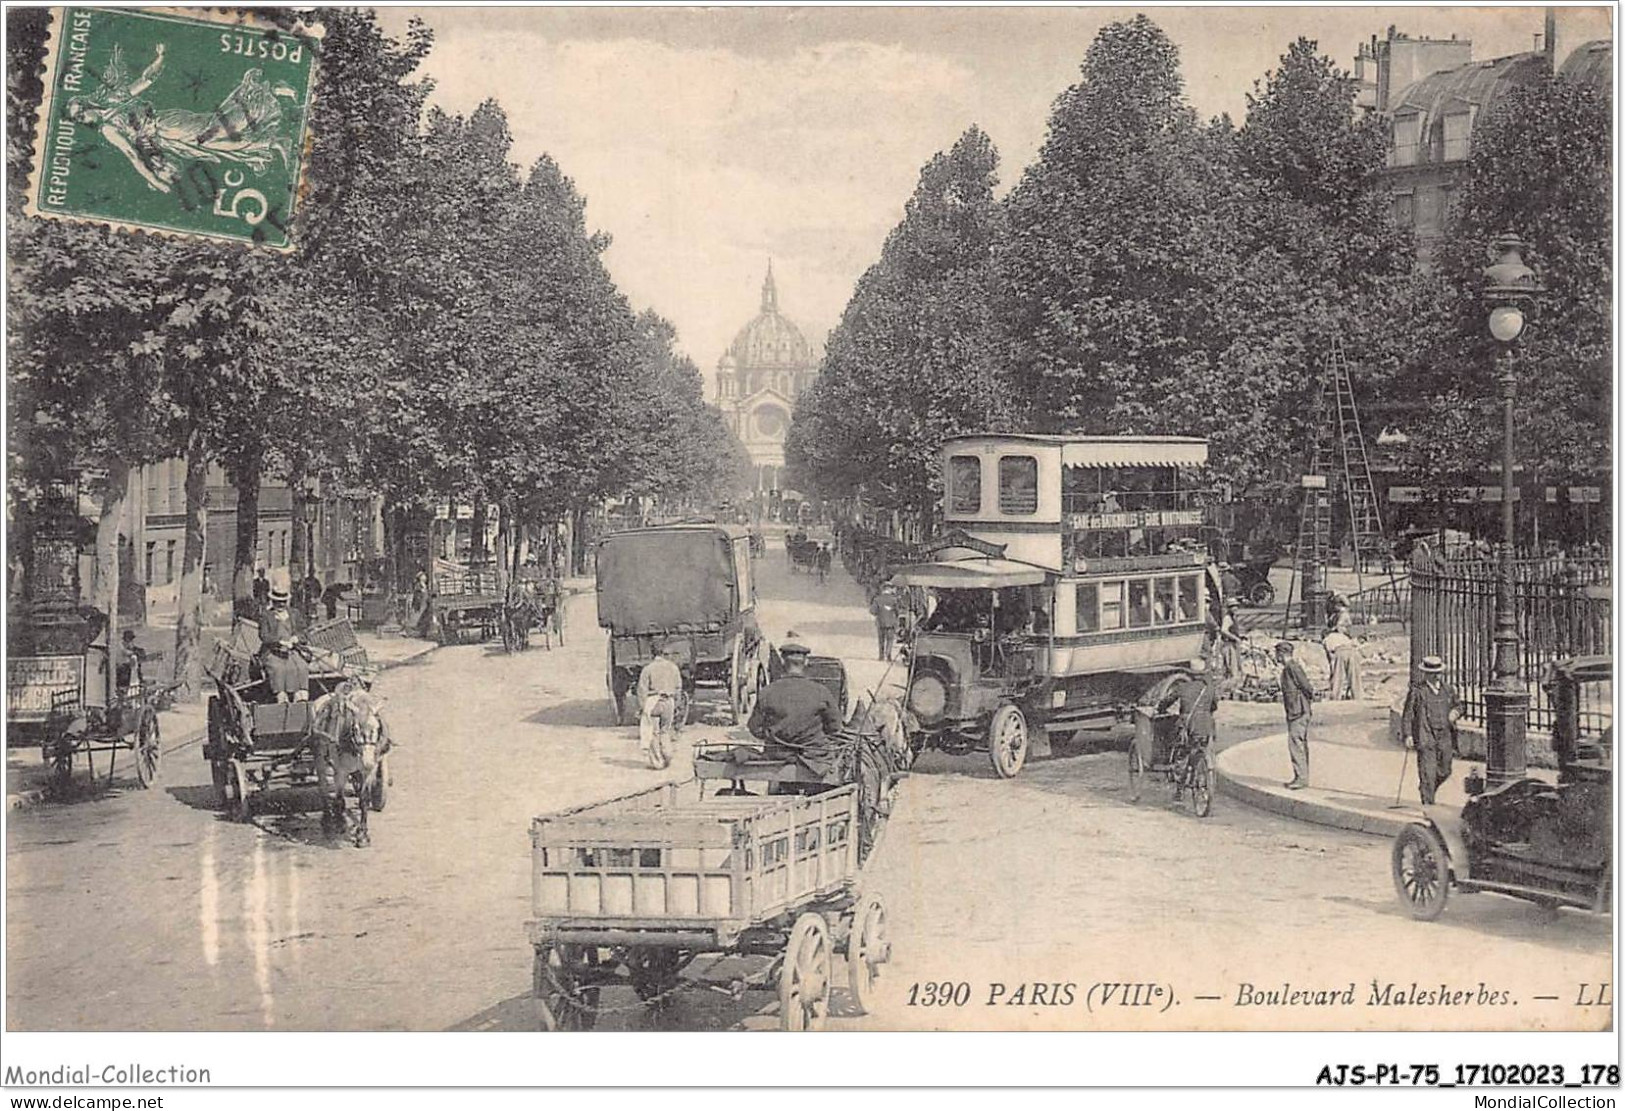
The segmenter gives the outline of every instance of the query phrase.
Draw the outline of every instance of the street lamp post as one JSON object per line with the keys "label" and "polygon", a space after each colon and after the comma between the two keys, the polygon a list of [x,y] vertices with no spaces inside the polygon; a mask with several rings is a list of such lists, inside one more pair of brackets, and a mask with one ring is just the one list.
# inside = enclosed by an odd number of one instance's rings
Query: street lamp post
{"label": "street lamp post", "polygon": [[315,572],[317,567],[316,552],[314,540],[315,528],[320,516],[320,503],[316,485],[312,482],[304,491],[302,509],[306,532],[306,547],[305,556],[307,577]]}
{"label": "street lamp post", "polygon": [[1514,408],[1516,380],[1510,351],[1525,327],[1523,307],[1541,291],[1535,272],[1520,257],[1525,244],[1510,232],[1497,238],[1493,248],[1496,261],[1483,271],[1486,302],[1491,306],[1488,321],[1490,333],[1499,342],[1497,383],[1502,415],[1501,489],[1502,539],[1493,639],[1492,681],[1486,691],[1486,778],[1491,786],[1521,778],[1526,771],[1526,728],[1529,694],[1520,672],[1515,595],[1514,441]]}

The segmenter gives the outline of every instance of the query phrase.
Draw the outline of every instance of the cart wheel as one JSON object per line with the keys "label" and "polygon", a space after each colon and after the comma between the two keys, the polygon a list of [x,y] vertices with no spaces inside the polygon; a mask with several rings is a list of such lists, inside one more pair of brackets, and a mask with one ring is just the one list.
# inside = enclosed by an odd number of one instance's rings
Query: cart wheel
{"label": "cart wheel", "polygon": [[1146,779],[1146,769],[1136,744],[1131,742],[1128,753],[1128,771],[1130,800],[1136,803],[1141,799]]}
{"label": "cart wheel", "polygon": [[758,694],[757,683],[757,667],[754,656],[745,656],[743,640],[736,641],[730,667],[730,711],[731,723],[736,725],[743,724],[749,717],[755,706]]}
{"label": "cart wheel", "polygon": [[136,737],[134,750],[136,775],[140,786],[145,789],[151,788],[157,777],[161,758],[161,741],[159,725],[155,711],[149,708],[142,715]]}
{"label": "cart wheel", "polygon": [[1396,839],[1392,853],[1392,872],[1396,893],[1413,918],[1424,921],[1433,921],[1442,913],[1447,900],[1450,881],[1448,854],[1439,836],[1429,826],[1414,824],[1404,828]]}
{"label": "cart wheel", "polygon": [[1007,703],[998,708],[993,714],[988,731],[990,759],[995,773],[1001,778],[1012,778],[1020,771],[1024,763],[1028,747],[1028,735],[1027,724],[1019,708]]}
{"label": "cart wheel", "polygon": [[592,1029],[596,1023],[600,987],[584,986],[583,981],[597,964],[597,950],[571,946],[544,946],[535,947],[533,963],[533,997],[540,1027],[548,1031],[582,1031]]}
{"label": "cart wheel", "polygon": [[878,895],[869,894],[861,900],[854,914],[847,955],[849,987],[854,1001],[861,1013],[871,1013],[881,967],[890,959],[890,944],[884,906]]}
{"label": "cart wheel", "polygon": [[1267,581],[1260,581],[1252,585],[1247,592],[1247,599],[1254,607],[1266,607],[1274,603],[1276,596],[1275,588]]}
{"label": "cart wheel", "polygon": [[229,801],[229,794],[230,772],[229,766],[223,759],[212,759],[210,763],[211,777],[215,791],[215,802],[216,808],[222,810],[226,809]]}
{"label": "cart wheel", "polygon": [[828,1009],[831,973],[830,939],[827,925],[820,915],[805,912],[796,920],[786,947],[779,983],[780,1020],[782,1030],[795,1031],[821,1028]]}
{"label": "cart wheel", "polygon": [[377,764],[369,794],[369,801],[371,809],[376,812],[384,810],[387,803],[388,795],[388,773],[387,756],[381,758]]}
{"label": "cart wheel", "polygon": [[75,746],[68,737],[59,737],[51,744],[48,760],[51,766],[52,790],[59,794],[65,791],[71,785]]}
{"label": "cart wheel", "polygon": [[227,810],[233,820],[242,823],[251,821],[251,801],[248,791],[248,782],[245,768],[241,761],[231,760],[229,767],[231,782],[230,796],[227,803]]}
{"label": "cart wheel", "polygon": [[1206,818],[1211,812],[1215,782],[1215,774],[1205,749],[1200,749],[1191,756],[1188,771],[1188,789],[1193,812],[1197,818]]}

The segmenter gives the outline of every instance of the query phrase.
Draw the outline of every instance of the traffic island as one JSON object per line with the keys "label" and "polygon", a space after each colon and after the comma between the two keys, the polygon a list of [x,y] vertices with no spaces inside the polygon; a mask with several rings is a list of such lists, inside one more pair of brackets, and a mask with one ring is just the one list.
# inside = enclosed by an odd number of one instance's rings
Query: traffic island
{"label": "traffic island", "polygon": [[[1422,817],[1415,752],[1389,742],[1385,705],[1371,703],[1344,703],[1319,705],[1310,732],[1310,787],[1292,790],[1284,785],[1292,777],[1285,731],[1237,743],[1220,752],[1214,763],[1220,793],[1252,806],[1301,821],[1385,837],[1395,836],[1404,826]],[[1436,802],[1461,807],[1467,799],[1462,783],[1473,770],[1483,773],[1482,764],[1458,755],[1449,780],[1439,785]],[[1532,771],[1535,775],[1556,777],[1552,772]]]}

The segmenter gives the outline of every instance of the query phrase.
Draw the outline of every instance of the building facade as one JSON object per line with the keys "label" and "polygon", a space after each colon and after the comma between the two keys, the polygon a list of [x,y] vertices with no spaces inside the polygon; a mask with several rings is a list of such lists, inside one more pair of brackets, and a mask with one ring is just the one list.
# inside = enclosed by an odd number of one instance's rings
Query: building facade
{"label": "building facade", "polygon": [[1488,119],[1496,102],[1512,90],[1534,84],[1552,72],[1611,92],[1612,44],[1607,41],[1585,43],[1572,50],[1560,70],[1556,66],[1558,34],[1554,12],[1548,8],[1540,49],[1481,61],[1473,61],[1471,40],[1412,38],[1390,26],[1385,36],[1361,45],[1355,61],[1355,77],[1359,84],[1357,103],[1391,120],[1390,145],[1383,175],[1392,192],[1395,222],[1414,231],[1418,260],[1425,266],[1433,262],[1452,225],[1455,199],[1468,167],[1475,129]]}
{"label": "building facade", "polygon": [[754,470],[756,491],[768,494],[781,489],[785,459],[784,445],[795,400],[810,385],[816,374],[816,363],[810,346],[797,326],[781,313],[770,263],[762,288],[760,310],[756,316],[740,330],[717,364],[716,404],[744,447]]}

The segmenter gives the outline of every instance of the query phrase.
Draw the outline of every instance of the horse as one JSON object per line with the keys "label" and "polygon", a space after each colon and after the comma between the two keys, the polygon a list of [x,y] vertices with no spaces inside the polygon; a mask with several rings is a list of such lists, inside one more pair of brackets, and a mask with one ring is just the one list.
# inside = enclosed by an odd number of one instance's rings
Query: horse
{"label": "horse", "polygon": [[323,829],[329,832],[342,831],[347,824],[345,795],[347,787],[359,800],[359,821],[353,838],[357,848],[369,845],[368,809],[382,809],[388,773],[384,758],[393,745],[380,712],[381,703],[360,680],[348,679],[341,683],[322,703],[312,727],[317,783],[323,797]]}

